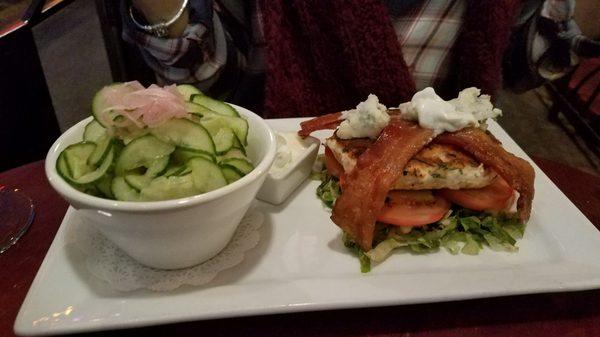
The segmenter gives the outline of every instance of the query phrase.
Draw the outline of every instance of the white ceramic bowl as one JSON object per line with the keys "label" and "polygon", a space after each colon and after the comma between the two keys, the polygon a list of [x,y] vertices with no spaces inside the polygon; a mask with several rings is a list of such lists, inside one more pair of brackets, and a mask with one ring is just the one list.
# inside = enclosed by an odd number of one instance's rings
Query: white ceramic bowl
{"label": "white ceramic bowl", "polygon": [[84,127],[93,117],[85,119],[68,130],[58,138],[47,154],[45,165],[46,174],[53,188],[93,225],[125,252],[144,265],[162,269],[173,269],[189,267],[208,260],[220,252],[228,243],[262,184],[273,161],[276,151],[276,142],[274,134],[262,118],[246,109],[234,106],[239,113],[248,120],[249,128],[247,154],[255,165],[255,169],[237,181],[219,189],[195,196],[173,200],[146,202],[130,202],[110,200],[88,195],[73,188],[59,176],[56,170],[56,161],[62,150],[69,145],[81,141]]}

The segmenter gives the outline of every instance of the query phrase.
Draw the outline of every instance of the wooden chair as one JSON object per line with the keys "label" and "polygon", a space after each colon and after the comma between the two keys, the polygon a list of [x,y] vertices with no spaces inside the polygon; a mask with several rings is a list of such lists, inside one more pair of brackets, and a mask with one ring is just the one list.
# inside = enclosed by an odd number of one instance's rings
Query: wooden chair
{"label": "wooden chair", "polygon": [[550,118],[559,122],[559,114],[562,114],[582,137],[592,151],[600,158],[600,57],[590,59],[584,60],[578,67],[567,76],[556,81],[547,83],[546,86],[553,95],[554,104],[551,110]]}

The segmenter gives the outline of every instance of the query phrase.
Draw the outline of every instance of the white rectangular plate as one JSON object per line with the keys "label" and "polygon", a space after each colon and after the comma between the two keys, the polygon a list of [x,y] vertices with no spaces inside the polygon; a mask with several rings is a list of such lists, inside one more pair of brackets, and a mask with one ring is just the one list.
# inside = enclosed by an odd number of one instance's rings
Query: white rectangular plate
{"label": "white rectangular plate", "polygon": [[[395,254],[366,274],[360,273],[358,260],[342,246],[340,231],[329,219],[329,214],[315,195],[316,182],[308,181],[299,187],[284,204],[277,206],[261,203],[257,206],[265,215],[259,245],[249,253],[241,264],[221,274],[205,287],[185,287],[173,292],[159,293],[144,291],[125,293],[115,292],[86,272],[85,262],[65,240],[65,234],[77,213],[72,208],[68,211],[21,308],[15,324],[15,331],[22,335],[44,335],[151,325],[194,320],[315,310],[421,303],[531,293],[580,290],[600,287],[600,233],[540,170],[536,165],[535,196],[532,215],[518,253],[504,253],[485,250],[476,256],[461,255],[453,256],[444,251],[427,255]],[[529,158],[496,123],[492,122],[490,128],[508,150],[524,158]],[[297,130],[301,119],[269,120],[273,129],[285,131]],[[322,136],[327,132],[321,131],[316,134]]]}

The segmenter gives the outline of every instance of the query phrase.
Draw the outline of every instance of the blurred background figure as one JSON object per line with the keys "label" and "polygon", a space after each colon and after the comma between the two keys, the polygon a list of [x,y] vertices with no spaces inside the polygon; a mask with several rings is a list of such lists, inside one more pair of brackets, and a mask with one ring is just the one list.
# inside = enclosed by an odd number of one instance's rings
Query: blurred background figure
{"label": "blurred background figure", "polygon": [[[432,85],[442,97],[452,98],[464,87],[477,86],[485,93],[495,95],[499,104],[515,116],[506,118],[513,128],[525,129],[531,123],[544,125],[539,119],[525,123],[519,115],[523,107],[514,103],[514,93],[526,93],[545,84],[555,95],[542,97],[554,106],[549,117],[558,122],[560,109],[595,155],[599,157],[600,103],[596,103],[598,84],[592,85],[599,69],[587,60],[600,56],[600,43],[583,34],[575,14],[576,0],[507,0],[487,1],[465,0],[402,0],[320,1],[290,0],[250,1],[173,0],[169,1],[135,0],[130,3],[122,0],[123,38],[137,47],[160,81],[168,83],[191,83],[212,94],[249,107],[269,118],[280,117],[311,116],[347,109],[371,93],[376,94],[385,105],[394,106],[409,99],[415,91]],[[148,27],[170,20],[183,8],[183,15],[161,36]],[[586,25],[597,20],[600,4],[584,4],[588,17],[578,17]],[[587,71],[579,77],[579,84],[569,83],[576,67],[581,62]],[[594,167],[598,167],[594,158],[588,158]],[[594,38],[599,33],[588,29]],[[577,92],[567,97],[562,93]]]}
{"label": "blurred background figure", "polygon": [[[346,108],[370,93],[376,93],[385,103],[394,105],[409,98],[415,91],[431,85],[448,98],[454,96],[459,89],[474,85],[493,95],[502,84],[502,69],[506,85],[522,92],[564,75],[578,62],[578,55],[591,56],[598,52],[594,42],[584,37],[573,19],[575,0],[518,1],[418,0],[354,1],[290,1],[134,0],[121,2],[120,14],[123,19],[123,39],[138,46],[145,61],[152,69],[161,83],[193,83],[204,91],[256,109],[261,107],[262,73],[267,69],[265,116],[271,117],[308,116]],[[172,20],[162,33],[157,32],[155,27]]]}
{"label": "blurred background figure", "polygon": [[[560,161],[593,172],[599,172],[598,141],[600,62],[597,56],[597,39],[600,35],[600,2],[593,0],[563,1],[386,0],[376,1],[295,1],[189,0],[185,7],[182,0],[154,0],[154,5],[172,6],[152,12],[142,6],[152,4],[152,0],[120,1],[97,0],[93,2],[76,0],[32,29],[60,127],[64,130],[90,114],[89,103],[98,88],[113,81],[141,80],[146,85],[155,82],[192,82],[208,93],[246,106],[267,117],[317,114],[351,107],[372,92],[381,96],[387,105],[396,105],[418,89],[431,85],[445,97],[453,96],[463,86],[476,85],[495,95],[497,104],[506,115],[498,122],[531,154]],[[143,27],[172,19],[183,6],[183,11],[164,38],[136,26],[132,17]],[[0,6],[0,26],[11,23],[2,21],[7,8]]]}

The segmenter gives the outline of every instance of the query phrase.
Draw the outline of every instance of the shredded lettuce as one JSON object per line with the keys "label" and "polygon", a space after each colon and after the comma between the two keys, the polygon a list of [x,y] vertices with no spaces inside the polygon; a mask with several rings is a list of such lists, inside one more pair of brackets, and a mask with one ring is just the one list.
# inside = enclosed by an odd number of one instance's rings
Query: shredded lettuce
{"label": "shredded lettuce", "polygon": [[323,202],[327,207],[332,208],[335,201],[339,196],[341,192],[340,185],[339,187],[338,179],[330,175],[325,172],[322,172],[322,182],[318,187],[316,193],[317,195]]}
{"label": "shredded lettuce", "polygon": [[366,273],[370,272],[371,268],[371,260],[360,246],[353,241],[346,233],[343,233],[343,241],[346,248],[355,253],[359,260],[360,264],[360,268],[362,273]]}
{"label": "shredded lettuce", "polygon": [[[456,207],[437,223],[421,227],[414,227],[408,233],[404,233],[397,227],[378,223],[375,232],[372,249],[366,252],[344,232],[343,238],[345,246],[356,254],[359,259],[362,273],[370,272],[371,266],[371,261],[378,263],[383,261],[396,249],[404,250],[417,254],[424,254],[436,252],[442,248],[454,255],[461,253],[468,255],[477,255],[485,246],[495,251],[518,252],[517,241],[523,237],[525,229],[525,225],[519,221],[515,214],[509,214],[505,213],[493,214]],[[341,192],[337,178],[333,177],[324,170],[313,174],[319,177],[321,183],[317,189],[317,196],[322,200],[324,204],[331,208]]]}
{"label": "shredded lettuce", "polygon": [[[483,212],[476,212],[460,208],[452,212],[452,214],[437,223],[422,227],[416,227],[406,234],[399,231],[397,227],[378,224],[379,232],[375,235],[374,248],[366,253],[345,234],[344,239],[345,245],[355,251],[358,257],[362,258],[361,252],[370,260],[378,263],[383,261],[396,249],[403,249],[416,254],[423,254],[437,252],[441,247],[454,255],[461,253],[468,255],[476,255],[486,246],[495,251],[517,252],[516,240],[522,238],[525,227],[515,216],[507,214],[494,215]],[[376,235],[384,232],[388,234],[382,239]],[[361,260],[361,270],[365,272],[362,266],[366,263]]]}

